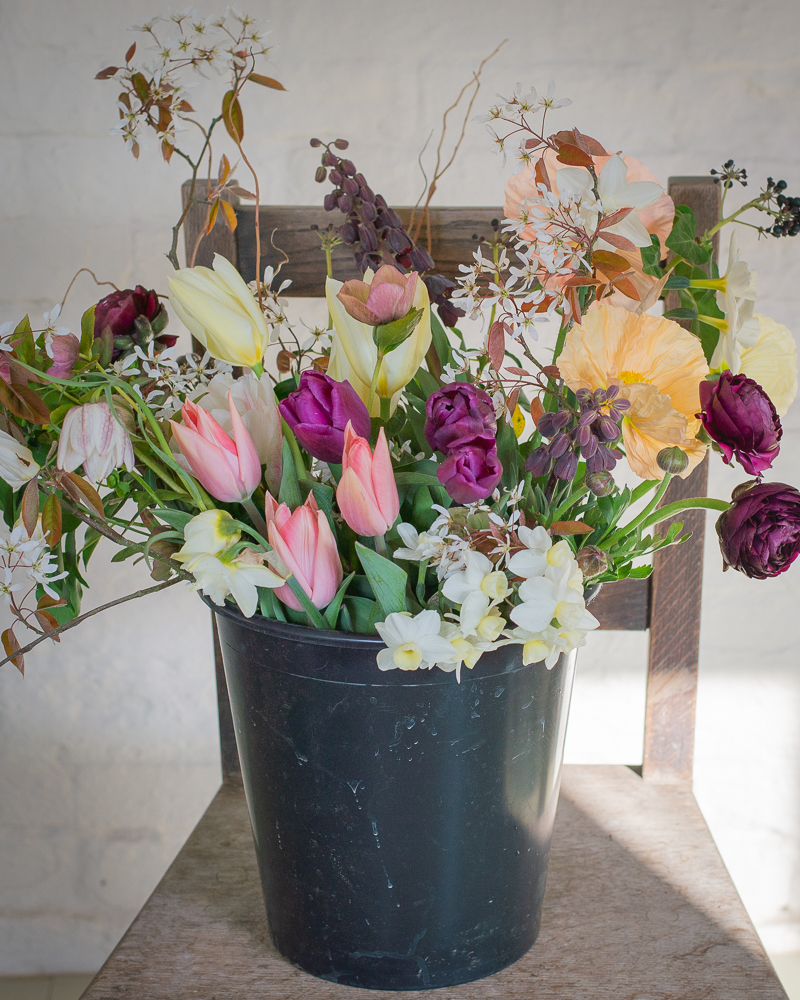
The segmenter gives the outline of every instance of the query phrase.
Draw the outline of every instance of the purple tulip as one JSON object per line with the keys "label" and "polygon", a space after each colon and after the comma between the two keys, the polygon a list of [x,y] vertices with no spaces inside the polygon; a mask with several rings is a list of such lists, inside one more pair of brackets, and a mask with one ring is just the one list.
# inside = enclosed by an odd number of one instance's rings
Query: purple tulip
{"label": "purple tulip", "polygon": [[448,455],[471,443],[487,452],[496,446],[497,423],[492,402],[486,391],[470,383],[453,382],[432,394],[427,400],[426,411],[425,438],[432,449]]}
{"label": "purple tulip", "polygon": [[314,457],[329,463],[341,463],[344,446],[344,432],[350,420],[357,435],[369,439],[371,431],[371,421],[366,407],[348,381],[338,382],[325,373],[307,370],[301,374],[299,388],[278,404],[281,414],[302,447]]}
{"label": "purple tulip", "polygon": [[701,411],[698,415],[708,435],[721,449],[724,463],[729,464],[735,458],[750,475],[758,476],[771,466],[778,453],[782,430],[780,419],[768,395],[756,382],[742,374],[734,375],[725,370],[716,382],[704,381],[700,384]]}
{"label": "purple tulip", "polygon": [[485,449],[471,444],[453,453],[438,467],[437,474],[439,481],[454,501],[459,504],[472,503],[486,498],[491,495],[500,479],[503,470],[495,449]]}
{"label": "purple tulip", "polygon": [[155,341],[160,349],[171,347],[177,342],[177,336],[161,334],[167,323],[168,315],[156,292],[138,285],[133,289],[118,290],[101,299],[95,307],[94,320],[94,338],[102,337],[108,328],[113,341],[112,361],[129,352],[137,343],[146,344],[147,340],[142,335],[150,328],[155,335]]}
{"label": "purple tulip", "polygon": [[788,569],[800,552],[800,491],[791,486],[778,483],[757,483],[738,487],[734,492],[732,506],[721,515],[716,524],[725,567],[730,566],[751,578],[762,579],[776,576]]}

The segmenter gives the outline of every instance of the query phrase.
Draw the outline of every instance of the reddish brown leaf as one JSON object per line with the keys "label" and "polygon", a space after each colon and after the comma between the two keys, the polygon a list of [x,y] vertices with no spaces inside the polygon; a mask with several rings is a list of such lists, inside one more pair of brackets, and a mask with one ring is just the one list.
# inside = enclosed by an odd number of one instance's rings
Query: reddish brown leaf
{"label": "reddish brown leaf", "polygon": [[193,107],[186,100],[182,100],[178,106],[178,110],[183,113],[193,113],[194,111]]}
{"label": "reddish brown leaf", "polygon": [[506,406],[508,413],[512,418],[517,406],[520,393],[520,388],[518,387],[511,392],[506,401]]}
{"label": "reddish brown leaf", "polygon": [[230,90],[224,95],[222,103],[222,113],[223,119],[226,129],[233,140],[239,144],[244,136],[243,116],[240,103],[233,90]]}
{"label": "reddish brown leaf", "polygon": [[145,77],[141,72],[137,72],[131,77],[131,81],[138,96],[143,104],[147,102],[151,95],[150,85]]}
{"label": "reddish brown leaf", "polygon": [[615,225],[620,222],[630,214],[633,209],[631,208],[622,208],[602,219],[599,223],[597,229],[603,229]]}
{"label": "reddish brown leaf", "polygon": [[543,157],[537,161],[534,170],[535,180],[537,184],[544,184],[548,191],[552,190],[547,169]]}
{"label": "reddish brown leaf", "polygon": [[133,57],[136,51],[136,42],[133,42],[127,52],[125,56],[125,62],[128,64]]}
{"label": "reddish brown leaf", "polygon": [[8,628],[2,632],[2,643],[7,655],[13,657],[11,661],[24,676],[24,657],[20,656],[12,656],[21,648],[11,628]]}
{"label": "reddish brown leaf", "polygon": [[515,366],[506,366],[505,371],[509,372],[512,374],[517,375],[521,377],[527,377],[531,374],[523,369],[519,368]]}
{"label": "reddish brown leaf", "polygon": [[223,154],[220,161],[217,180],[218,186],[223,186],[229,175],[231,170],[231,166],[227,156]]}
{"label": "reddish brown leaf", "polygon": [[35,391],[24,385],[15,385],[9,386],[4,380],[0,379],[0,402],[4,405],[16,416],[28,421],[42,425],[49,423],[50,415],[46,405]]}
{"label": "reddish brown leaf", "polygon": [[[34,613],[40,625],[45,632],[50,632],[59,627],[58,621],[52,614],[45,610],[37,609]],[[60,635],[52,636],[53,641],[60,642]]]}
{"label": "reddish brown leaf", "polygon": [[531,416],[535,425],[538,425],[539,420],[545,411],[541,402],[540,398],[537,396],[531,400],[530,409]]}
{"label": "reddish brown leaf", "polygon": [[161,150],[163,159],[168,163],[170,162],[175,148],[167,139],[164,139],[161,144]]}
{"label": "reddish brown leaf", "polygon": [[256,195],[236,184],[231,184],[226,187],[226,191],[229,191],[238,197],[250,200],[256,200]]}
{"label": "reddish brown leaf", "polygon": [[110,66],[96,74],[95,79],[102,80],[109,79],[115,75],[119,68],[115,66]]}
{"label": "reddish brown leaf", "polygon": [[639,293],[629,278],[623,276],[613,281],[614,287],[630,298],[631,298],[638,302],[640,299]]}
{"label": "reddish brown leaf", "polygon": [[581,287],[586,286],[590,286],[598,284],[598,280],[587,275],[578,274],[574,274],[565,282],[565,286]]}
{"label": "reddish brown leaf", "polygon": [[166,133],[171,125],[173,118],[171,112],[165,106],[159,106],[157,132],[160,134]]}
{"label": "reddish brown leaf", "polygon": [[497,321],[492,324],[489,333],[487,343],[487,351],[492,367],[499,372],[505,357],[505,343],[506,325],[501,321]]}
{"label": "reddish brown leaf", "polygon": [[140,154],[140,148],[139,143],[134,140],[131,146],[131,151],[134,157],[134,158],[138,159]]}
{"label": "reddish brown leaf", "polygon": [[601,236],[602,240],[620,249],[628,252],[637,250],[636,245],[628,239],[617,234],[613,234],[609,232],[603,232]]}
{"label": "reddish brown leaf", "polygon": [[220,199],[216,198],[210,206],[205,231],[206,235],[210,234],[214,227],[219,209]]}
{"label": "reddish brown leaf", "polygon": [[600,250],[595,250],[592,254],[592,266],[602,270],[606,275],[623,274],[630,270],[630,262],[625,258],[610,251]]}
{"label": "reddish brown leaf", "polygon": [[561,378],[561,374],[560,371],[556,365],[549,365],[543,367],[542,372],[550,378],[557,380]]}
{"label": "reddish brown leaf", "polygon": [[571,535],[591,533],[594,529],[590,526],[580,521],[568,521],[557,521],[550,525],[550,529],[554,534]]}
{"label": "reddish brown leaf", "polygon": [[253,82],[268,88],[281,91],[285,91],[286,89],[282,84],[273,78],[255,73],[251,73],[248,79]]}
{"label": "reddish brown leaf", "polygon": [[235,231],[237,224],[237,219],[235,211],[232,205],[223,199],[221,198],[219,202],[222,208],[226,221],[231,232]]}
{"label": "reddish brown leaf", "polygon": [[558,161],[572,166],[591,167],[595,164],[590,155],[576,145],[569,143],[562,143],[559,147],[557,157]]}
{"label": "reddish brown leaf", "polygon": [[[128,111],[132,110],[131,105],[130,96],[127,91],[123,91],[118,97],[118,101],[126,107]],[[121,118],[125,116],[121,108],[119,112]]]}
{"label": "reddish brown leaf", "polygon": [[42,512],[42,528],[46,538],[49,547],[52,548],[58,544],[62,534],[62,511],[60,501],[56,495],[51,494],[45,502]]}
{"label": "reddish brown leaf", "polygon": [[276,358],[276,364],[278,371],[284,374],[290,371],[295,360],[294,355],[290,352],[284,349],[279,352]]}
{"label": "reddish brown leaf", "polygon": [[27,485],[23,494],[21,509],[21,515],[23,523],[28,533],[29,537],[32,537],[36,528],[38,523],[39,507],[39,491],[37,479],[32,479]]}
{"label": "reddish brown leaf", "polygon": [[37,603],[37,609],[43,609],[66,606],[66,601],[62,598],[53,598],[45,593],[39,599]]}
{"label": "reddish brown leaf", "polygon": [[102,501],[96,490],[85,479],[73,472],[64,473],[60,477],[60,485],[72,498],[92,508],[104,521],[105,515]]}

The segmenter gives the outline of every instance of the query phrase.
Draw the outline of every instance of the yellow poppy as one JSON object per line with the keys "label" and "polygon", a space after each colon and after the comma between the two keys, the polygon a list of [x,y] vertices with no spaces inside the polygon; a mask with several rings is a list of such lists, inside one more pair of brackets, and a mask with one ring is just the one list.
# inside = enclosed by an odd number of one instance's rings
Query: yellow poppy
{"label": "yellow poppy", "polygon": [[665,473],[657,465],[657,454],[664,448],[678,445],[687,455],[690,463],[680,477],[685,478],[703,458],[706,448],[696,437],[701,422],[694,416],[700,410],[699,385],[709,371],[699,340],[673,321],[645,314],[637,315],[624,308],[601,304],[585,313],[582,324],[571,327],[557,364],[567,384],[572,390],[606,388],[619,385],[620,397],[631,401],[622,423],[623,442],[629,463],[634,473],[644,479],[661,479]]}

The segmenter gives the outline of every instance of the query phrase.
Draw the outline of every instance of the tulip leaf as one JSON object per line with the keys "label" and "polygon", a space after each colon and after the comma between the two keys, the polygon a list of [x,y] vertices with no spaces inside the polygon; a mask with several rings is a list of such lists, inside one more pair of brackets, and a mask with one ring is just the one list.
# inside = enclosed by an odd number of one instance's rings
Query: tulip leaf
{"label": "tulip leaf", "polygon": [[311,492],[319,508],[325,514],[335,538],[337,537],[336,525],[333,516],[333,502],[335,495],[334,489],[328,484],[321,483],[307,479],[303,479],[298,481],[299,486],[304,490]]}
{"label": "tulip leaf", "polygon": [[374,629],[370,625],[370,619],[375,607],[381,607],[376,602],[363,597],[353,596],[345,598],[341,609],[342,625],[344,630],[359,633],[374,633]]}
{"label": "tulip leaf", "polygon": [[303,503],[295,465],[289,443],[284,439],[282,445],[282,475],[278,499],[280,503],[286,503],[292,512]]}
{"label": "tulip leaf", "polygon": [[433,376],[425,369],[419,367],[414,379],[418,385],[423,395],[423,399],[427,400],[432,394],[440,389],[440,385]]}
{"label": "tulip leaf", "polygon": [[313,627],[327,629],[327,624],[320,612],[313,604],[295,576],[290,576],[287,581],[290,588],[301,604],[308,618],[308,623]]}
{"label": "tulip leaf", "polygon": [[400,566],[359,542],[355,542],[356,551],[378,601],[385,615],[408,610],[406,596],[407,574]]}
{"label": "tulip leaf", "polygon": [[675,209],[675,220],[670,234],[666,240],[666,246],[687,261],[696,265],[701,265],[707,263],[711,256],[711,248],[695,242],[697,223],[693,212],[686,206],[678,205]]}
{"label": "tulip leaf", "polygon": [[423,309],[412,309],[406,316],[387,324],[380,325],[374,328],[373,338],[379,352],[385,355],[404,343],[411,335],[418,324],[422,315]]}
{"label": "tulip leaf", "polygon": [[152,512],[155,516],[169,525],[179,531],[183,531],[187,523],[193,518],[193,514],[175,509],[169,508],[153,508]]}
{"label": "tulip leaf", "polygon": [[401,472],[397,471],[395,474],[395,482],[400,485],[438,486],[439,482],[438,477],[420,472]]}
{"label": "tulip leaf", "polygon": [[354,571],[344,579],[332,601],[324,612],[324,616],[329,628],[335,631],[341,605],[348,587],[355,576]]}
{"label": "tulip leaf", "polygon": [[432,342],[442,368],[451,362],[452,356],[449,340],[442,324],[433,312],[431,312],[431,322]]}

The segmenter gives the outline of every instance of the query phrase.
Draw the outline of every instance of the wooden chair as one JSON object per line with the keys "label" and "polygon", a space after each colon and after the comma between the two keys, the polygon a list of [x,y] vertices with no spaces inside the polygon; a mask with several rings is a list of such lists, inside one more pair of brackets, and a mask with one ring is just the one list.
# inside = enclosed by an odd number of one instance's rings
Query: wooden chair
{"label": "wooden chair", "polygon": [[[658,554],[651,579],[606,585],[592,608],[605,629],[649,630],[649,662],[643,765],[639,766],[565,766],[554,835],[540,937],[531,951],[515,965],[483,981],[439,991],[443,997],[560,1000],[775,1000],[786,998],[721,860],[693,796],[691,782],[702,572],[704,517],[696,511],[683,519],[693,533],[690,542]],[[272,948],[268,932],[215,628],[223,784],[198,826],[85,995],[85,1000],[109,1000],[124,997],[160,1000],[247,998],[251,1000],[330,1000],[352,996],[381,998],[388,994],[359,991],[314,979],[284,961]],[[261,208],[261,231],[266,234],[264,264],[279,262],[267,236],[275,228],[274,243],[290,254],[291,295],[317,296],[323,294],[321,252],[311,223],[326,227],[331,217],[314,208]],[[441,208],[432,210],[433,255],[440,270],[454,274],[458,263],[470,259],[475,234],[489,235],[491,218],[502,215],[498,210]],[[197,263],[210,263],[214,250],[234,261],[248,281],[254,278],[253,208],[242,207],[236,237],[218,225],[200,245]],[[669,189],[676,202],[690,205],[706,227],[718,219],[719,191],[707,178],[672,178]],[[689,479],[672,484],[667,500],[706,491],[707,468],[704,462]],[[193,248],[205,215],[201,207],[191,214],[186,244]]]}

